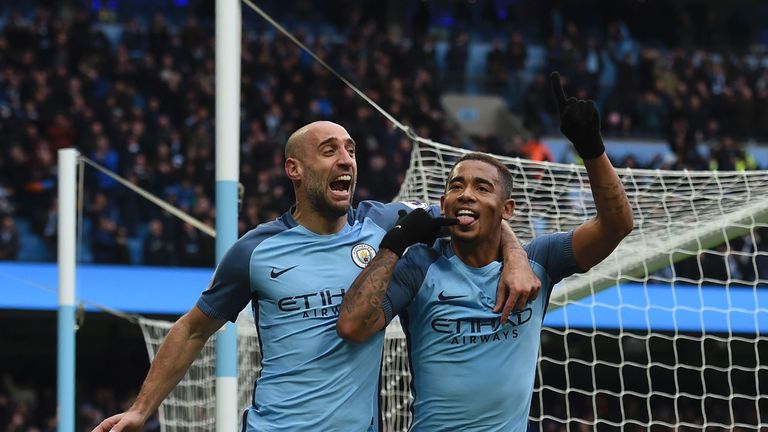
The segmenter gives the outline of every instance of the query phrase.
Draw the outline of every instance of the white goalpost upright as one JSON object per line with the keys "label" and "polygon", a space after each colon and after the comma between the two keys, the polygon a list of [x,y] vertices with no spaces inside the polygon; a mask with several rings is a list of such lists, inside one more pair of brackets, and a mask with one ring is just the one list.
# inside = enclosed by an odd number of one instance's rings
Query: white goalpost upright
{"label": "white goalpost upright", "polygon": [[58,274],[58,294],[59,300],[57,330],[57,400],[58,432],[74,432],[75,424],[75,342],[75,276],[76,254],[76,179],[78,151],[74,149],[60,149],[58,153],[58,241],[57,252]]}
{"label": "white goalpost upright", "polygon": [[[240,108],[241,16],[241,0],[216,0],[216,16],[215,31],[216,35],[215,64],[215,111],[216,203],[216,263],[220,262],[224,254],[237,239],[238,229],[238,201]],[[228,432],[238,429],[238,376],[237,324],[226,323],[224,330],[218,333],[216,340],[216,428],[217,432]]]}

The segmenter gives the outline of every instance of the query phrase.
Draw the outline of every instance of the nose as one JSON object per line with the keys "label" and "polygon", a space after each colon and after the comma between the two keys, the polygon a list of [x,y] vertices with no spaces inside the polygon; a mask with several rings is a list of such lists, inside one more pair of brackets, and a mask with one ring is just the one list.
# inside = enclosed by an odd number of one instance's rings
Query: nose
{"label": "nose", "polygon": [[353,166],[355,162],[355,158],[351,155],[347,149],[342,149],[339,154],[339,159],[338,161],[339,165],[346,166],[344,167],[349,167]]}
{"label": "nose", "polygon": [[464,187],[458,197],[458,200],[462,202],[473,201],[475,200],[474,194],[471,187]]}

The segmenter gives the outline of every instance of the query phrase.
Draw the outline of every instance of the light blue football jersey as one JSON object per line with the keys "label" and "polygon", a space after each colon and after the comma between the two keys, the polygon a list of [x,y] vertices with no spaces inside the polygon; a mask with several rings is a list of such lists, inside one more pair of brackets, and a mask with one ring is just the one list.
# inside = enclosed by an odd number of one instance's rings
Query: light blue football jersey
{"label": "light blue football jersey", "polygon": [[580,271],[572,255],[572,233],[557,233],[537,238],[525,247],[532,267],[542,284],[541,294],[521,311],[511,314],[507,323],[499,325],[499,314],[492,312],[502,263],[495,261],[481,268],[467,266],[454,253],[448,240],[440,240],[433,249],[419,244],[411,248],[398,263],[394,271],[383,306],[388,321],[398,313],[407,338],[411,365],[414,420],[410,430],[416,432],[455,431],[501,432],[526,431],[543,319],[553,286],[563,278]]}
{"label": "light blue football jersey", "polygon": [[[225,255],[215,272],[209,289],[203,292],[196,306],[212,318],[234,321],[241,310],[252,300],[262,354],[262,373],[255,385],[252,404],[243,415],[244,429],[250,431],[365,431],[378,429],[378,390],[380,362],[383,345],[383,331],[364,344],[351,344],[338,337],[335,326],[343,296],[359,273],[375,255],[382,237],[396,222],[399,210],[409,210],[422,205],[418,203],[382,203],[366,201],[348,212],[348,223],[336,234],[318,235],[297,224],[289,211],[273,222],[260,225],[240,238]],[[428,209],[433,216],[439,215],[439,208],[434,206]]]}

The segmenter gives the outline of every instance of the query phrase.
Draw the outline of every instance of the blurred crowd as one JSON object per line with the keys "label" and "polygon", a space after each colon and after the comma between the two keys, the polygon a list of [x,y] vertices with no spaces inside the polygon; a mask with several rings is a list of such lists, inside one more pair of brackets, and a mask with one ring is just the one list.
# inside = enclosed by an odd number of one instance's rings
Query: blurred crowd
{"label": "blurred crowd", "polygon": [[[0,31],[0,128],[4,143],[0,150],[0,259],[17,259],[24,235],[42,238],[45,259],[52,259],[56,234],[56,150],[73,146],[91,160],[119,174],[206,223],[213,225],[214,147],[214,43],[212,22],[191,16],[173,23],[158,11],[144,21],[134,18],[105,27],[89,9],[72,9],[66,18],[57,10],[41,7],[28,14],[10,11]],[[666,137],[673,157],[666,167],[705,169],[754,169],[759,166],[743,147],[744,138],[768,136],[768,67],[752,55],[720,54],[694,49],[661,49],[641,47],[621,22],[612,22],[601,37],[593,36],[569,21],[542,41],[546,53],[538,68],[530,68],[530,43],[521,32],[512,32],[507,40],[494,39],[484,61],[483,90],[505,96],[512,110],[520,114],[528,131],[502,143],[492,137],[465,137],[452,128],[438,102],[442,91],[461,91],[479,77],[467,76],[470,32],[457,31],[439,57],[437,36],[421,31],[407,37],[351,12],[342,28],[316,33],[297,30],[298,37],[391,114],[422,136],[452,145],[541,160],[553,160],[540,136],[556,132],[546,71],[560,70],[574,96],[595,99],[602,110],[606,135]],[[262,27],[245,28],[242,52],[241,160],[240,175],[245,188],[239,234],[284,212],[293,202],[291,186],[283,174],[283,143],[294,129],[316,119],[331,119],[345,126],[358,143],[359,180],[356,199],[391,200],[403,180],[411,149],[409,139],[290,41]],[[195,266],[211,266],[215,258],[212,239],[155,207],[108,176],[87,167],[84,194],[83,257],[84,262]],[[633,159],[616,163],[638,166]]]}
{"label": "blurred crowd", "polygon": [[[768,138],[768,51],[765,46],[760,53],[713,52],[697,49],[644,47],[632,38],[627,27],[621,21],[609,24],[604,40],[586,34],[572,21],[560,36],[547,39],[543,71],[560,70],[567,77],[570,94],[578,98],[595,100],[602,112],[604,136],[627,138],[662,137],[667,141],[673,162],[666,168],[683,169],[753,170],[758,168],[756,161],[745,149],[744,141]],[[526,53],[522,35],[518,33],[512,36],[503,51],[497,40],[489,53],[487,61],[486,84],[489,91],[507,86],[513,77],[522,73]],[[519,105],[529,129],[552,131],[553,120],[548,76],[538,71],[529,86],[524,90]]]}
{"label": "blurred crowd", "polygon": [[[5,373],[1,378],[0,387],[0,432],[55,432],[57,428],[56,407],[56,395],[55,390],[51,385],[39,386],[19,383]],[[105,418],[113,414],[123,411],[129,407],[136,395],[116,395],[114,390],[107,388],[88,388],[78,394],[79,402],[75,413],[76,430],[85,432],[90,431]],[[148,432],[160,431],[159,422],[157,416],[152,416],[143,429]]]}
{"label": "blurred crowd", "polygon": [[[0,259],[15,259],[20,242],[14,225],[20,218],[29,223],[31,231],[45,239],[50,250],[56,235],[56,150],[72,146],[98,164],[116,172],[204,222],[213,225],[214,147],[214,40],[210,25],[203,26],[193,17],[172,29],[161,14],[155,14],[146,27],[134,19],[125,24],[114,48],[88,12],[79,10],[70,22],[43,8],[30,17],[12,13],[0,34],[0,131],[5,140],[0,153]],[[358,199],[392,199],[409,163],[410,142],[354,94],[286,39],[263,33],[246,33],[242,54],[241,182],[246,186],[239,233],[283,213],[293,202],[292,189],[282,172],[283,144],[291,131],[312,120],[331,118],[347,127],[358,143]],[[207,266],[213,263],[213,240],[162,212],[106,175],[86,168],[83,236],[95,263]],[[328,59],[398,119],[416,127],[421,135],[451,142],[451,137],[443,128],[443,114],[439,107],[434,56],[427,45],[415,44],[409,49],[371,24],[359,23],[341,40],[301,37],[321,56]],[[140,258],[131,255],[130,239],[142,239]]]}

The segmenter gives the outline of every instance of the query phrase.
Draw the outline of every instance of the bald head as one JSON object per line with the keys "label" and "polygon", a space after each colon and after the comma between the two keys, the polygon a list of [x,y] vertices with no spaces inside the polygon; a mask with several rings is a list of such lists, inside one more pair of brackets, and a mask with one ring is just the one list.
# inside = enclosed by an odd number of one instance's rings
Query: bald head
{"label": "bald head", "polygon": [[346,215],[352,203],[357,175],[357,166],[355,158],[355,143],[343,126],[327,121],[318,121],[302,127],[292,134],[286,142],[285,153],[285,171],[288,178],[293,182],[296,198],[296,208],[293,216],[300,223],[319,233],[329,233],[338,231],[346,222]]}
{"label": "bald head", "polygon": [[285,150],[285,158],[293,158],[302,159],[306,151],[306,146],[310,143],[318,141],[311,139],[335,135],[348,136],[348,132],[341,125],[328,121],[316,121],[300,128],[290,135],[286,143]]}

